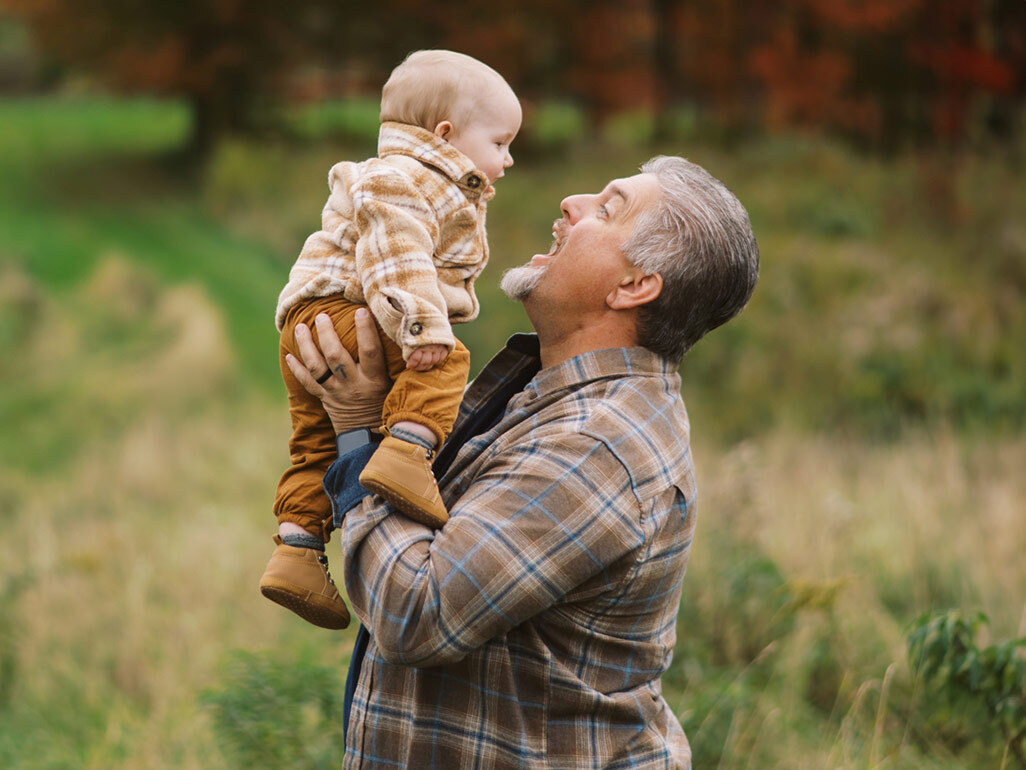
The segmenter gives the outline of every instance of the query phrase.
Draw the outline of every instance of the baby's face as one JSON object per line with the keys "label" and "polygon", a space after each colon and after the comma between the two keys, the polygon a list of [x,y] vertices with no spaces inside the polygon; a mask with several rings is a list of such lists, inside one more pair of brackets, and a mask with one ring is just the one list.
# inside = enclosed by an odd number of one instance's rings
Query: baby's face
{"label": "baby's face", "polygon": [[519,103],[512,93],[502,91],[481,99],[468,124],[457,128],[449,140],[452,145],[472,160],[477,168],[487,175],[489,182],[493,182],[504,175],[504,169],[512,165],[513,161],[510,151],[510,145],[520,128],[522,113]]}

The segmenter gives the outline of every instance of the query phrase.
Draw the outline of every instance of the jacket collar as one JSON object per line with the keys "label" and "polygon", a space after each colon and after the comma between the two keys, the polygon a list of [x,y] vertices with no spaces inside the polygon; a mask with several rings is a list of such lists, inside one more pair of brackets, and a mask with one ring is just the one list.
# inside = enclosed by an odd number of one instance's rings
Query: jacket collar
{"label": "jacket collar", "polygon": [[494,188],[488,183],[486,175],[476,168],[471,160],[448,142],[429,131],[418,126],[388,121],[381,124],[378,142],[378,157],[383,158],[389,155],[404,155],[413,158],[434,168],[463,189],[470,195],[488,200],[494,195]]}

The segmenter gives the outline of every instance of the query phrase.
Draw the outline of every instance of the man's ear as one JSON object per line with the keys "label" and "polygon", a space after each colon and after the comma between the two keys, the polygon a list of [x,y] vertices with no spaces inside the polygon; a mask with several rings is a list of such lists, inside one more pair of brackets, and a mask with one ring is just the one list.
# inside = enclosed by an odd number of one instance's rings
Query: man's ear
{"label": "man's ear", "polygon": [[625,277],[607,296],[606,300],[609,307],[614,310],[623,310],[641,306],[654,300],[662,292],[663,280],[660,273],[646,274],[637,273]]}
{"label": "man's ear", "polygon": [[451,121],[446,120],[438,123],[433,132],[434,134],[447,141],[451,140],[454,134],[454,127]]}

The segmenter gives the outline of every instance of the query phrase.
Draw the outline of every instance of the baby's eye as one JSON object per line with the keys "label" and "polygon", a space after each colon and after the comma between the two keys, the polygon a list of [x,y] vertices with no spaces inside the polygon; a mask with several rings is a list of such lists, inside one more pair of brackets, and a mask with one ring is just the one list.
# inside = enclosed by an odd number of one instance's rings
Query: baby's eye
{"label": "baby's eye", "polygon": [[606,206],[605,205],[601,205],[599,209],[599,212],[600,216],[604,218],[608,217],[608,210]]}

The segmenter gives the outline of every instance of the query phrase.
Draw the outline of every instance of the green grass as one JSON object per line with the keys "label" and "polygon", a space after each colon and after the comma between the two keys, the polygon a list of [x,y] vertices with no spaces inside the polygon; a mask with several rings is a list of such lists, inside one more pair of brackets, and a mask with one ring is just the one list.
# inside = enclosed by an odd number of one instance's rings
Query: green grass
{"label": "green grass", "polygon": [[[336,105],[312,121],[301,143],[232,140],[221,146],[203,176],[186,176],[167,161],[187,130],[183,108],[163,101],[74,100],[0,101],[0,503],[0,767],[225,769],[293,753],[299,768],[336,764],[339,686],[354,637],[309,627],[260,598],[254,586],[270,550],[270,501],[287,456],[288,419],[276,369],[275,299],[298,247],[318,222],[330,163],[368,152],[335,123],[357,120]],[[970,770],[1002,766],[1002,748],[966,714],[943,712],[909,671],[904,650],[907,625],[923,611],[948,607],[987,611],[999,640],[1019,633],[1025,581],[1022,526],[1026,357],[1026,234],[1020,221],[1026,194],[1000,155],[866,159],[823,140],[769,137],[728,151],[707,143],[682,148],[730,185],[750,209],[763,254],[761,284],[743,316],[698,345],[683,367],[699,472],[700,526],[684,591],[676,654],[663,691],[695,747],[696,767]],[[632,149],[616,137],[609,145],[566,142],[563,156],[519,157],[488,211],[492,262],[479,285],[483,317],[460,331],[479,368],[510,332],[528,329],[524,313],[496,290],[501,271],[546,248],[560,198],[632,173],[652,149]],[[291,714],[286,736],[275,713],[282,708]]]}
{"label": "green grass", "polygon": [[177,148],[188,130],[189,116],[184,105],[172,101],[138,98],[130,100],[84,96],[66,98],[36,97],[0,100],[0,145],[4,150],[5,166],[14,159],[36,161],[66,159],[73,157],[102,155],[113,151],[119,155],[167,151]]}
{"label": "green grass", "polygon": [[8,180],[0,189],[0,261],[21,265],[46,288],[61,294],[85,280],[106,259],[117,256],[140,266],[165,283],[200,283],[223,311],[245,371],[267,390],[277,387],[277,363],[266,351],[274,342],[273,307],[284,275],[281,262],[259,238],[246,239],[226,230],[204,206],[199,185],[176,175],[173,165],[146,159],[146,155],[175,149],[184,136],[186,114],[179,105],[152,101],[29,101],[0,104],[0,144],[4,149],[0,168]]}

